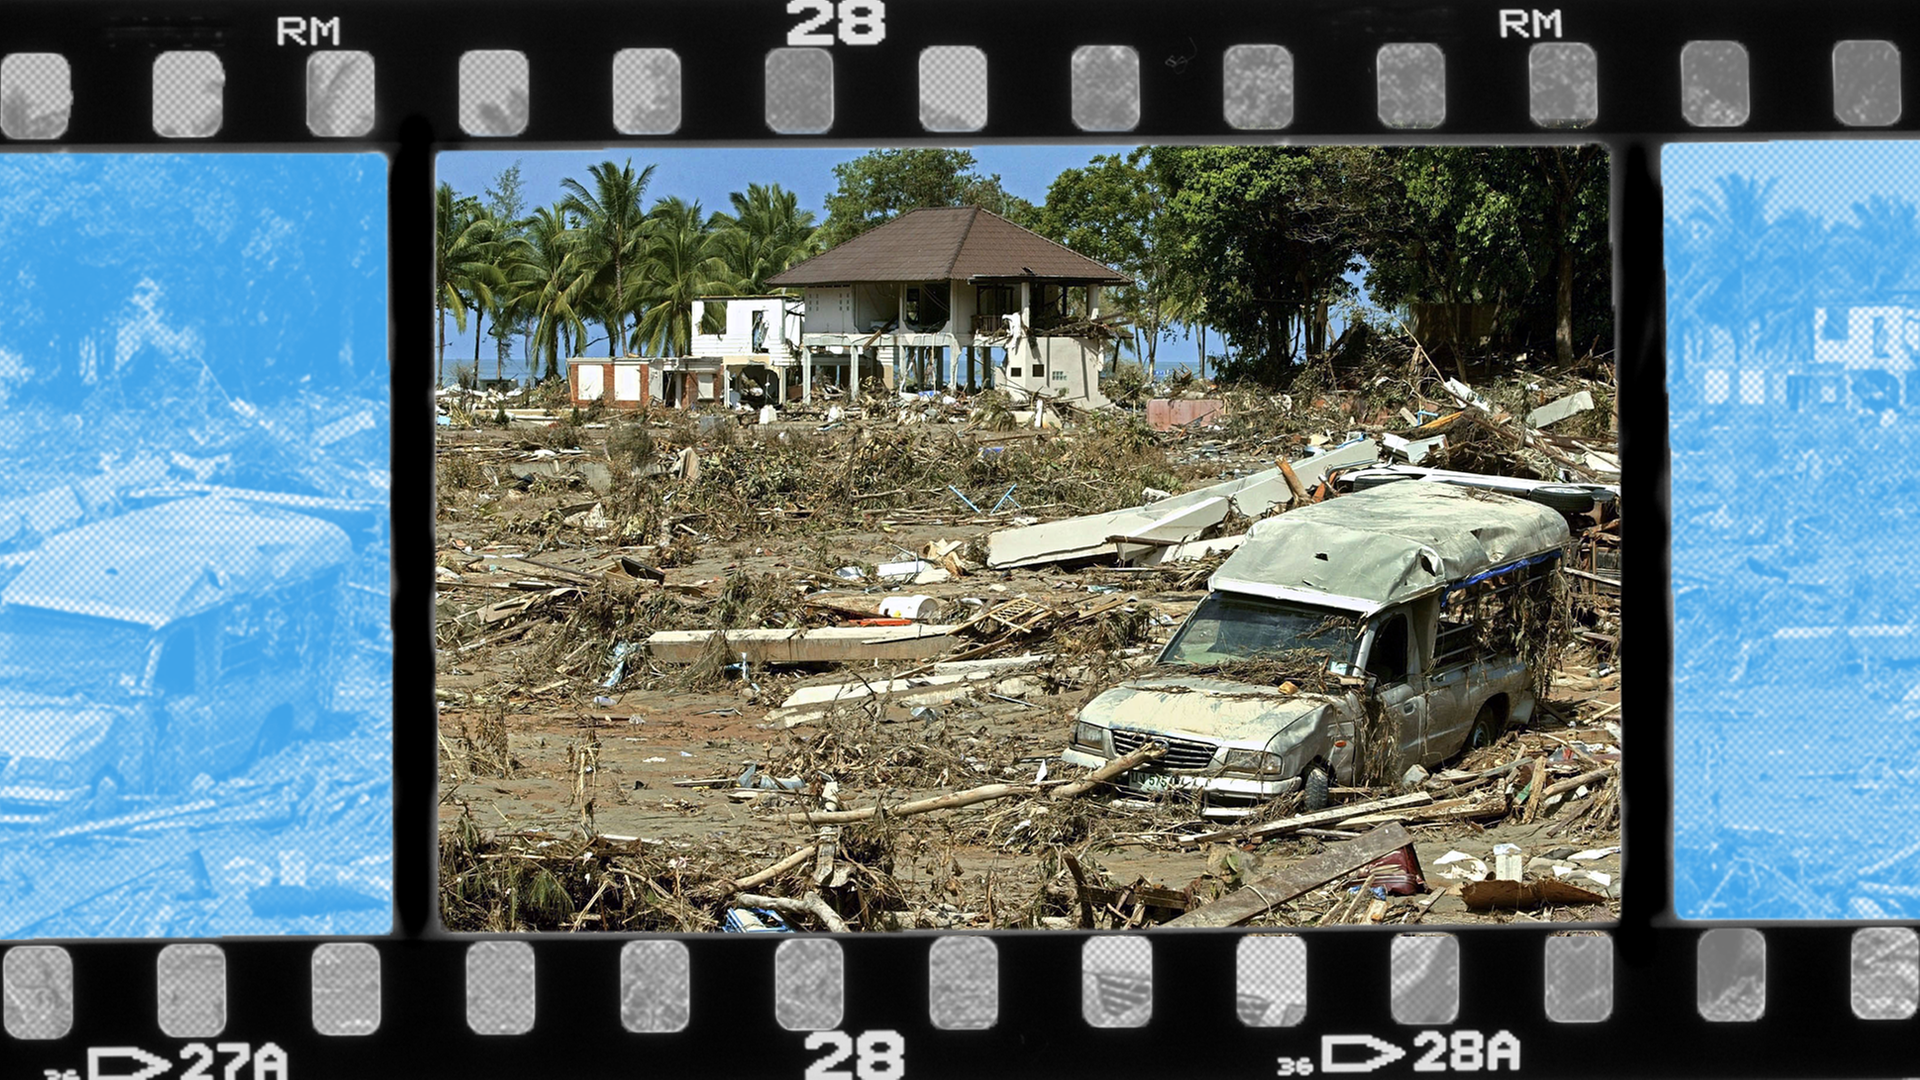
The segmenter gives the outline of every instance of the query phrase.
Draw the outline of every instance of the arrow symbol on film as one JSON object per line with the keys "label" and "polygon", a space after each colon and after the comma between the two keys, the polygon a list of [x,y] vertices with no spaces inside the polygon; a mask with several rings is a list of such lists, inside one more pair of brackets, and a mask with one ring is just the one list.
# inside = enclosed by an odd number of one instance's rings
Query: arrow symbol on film
{"label": "arrow symbol on film", "polygon": [[[1322,1071],[1329,1073],[1369,1072],[1391,1063],[1405,1056],[1405,1051],[1396,1045],[1370,1035],[1323,1035],[1322,1040]],[[1364,1061],[1350,1062],[1335,1062],[1334,1057],[1335,1047],[1365,1046],[1375,1051],[1374,1057]]]}
{"label": "arrow symbol on film", "polygon": [[[172,1064],[169,1060],[150,1053],[137,1047],[94,1047],[88,1049],[88,1080],[148,1080],[168,1070]],[[103,1060],[112,1058],[129,1058],[147,1066],[138,1073],[102,1072]]]}

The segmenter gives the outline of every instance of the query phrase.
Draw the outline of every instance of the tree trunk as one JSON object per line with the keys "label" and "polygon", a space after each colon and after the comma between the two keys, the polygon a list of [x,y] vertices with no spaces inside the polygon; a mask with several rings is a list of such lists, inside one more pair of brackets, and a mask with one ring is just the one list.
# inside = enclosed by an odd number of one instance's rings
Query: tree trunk
{"label": "tree trunk", "polygon": [[1558,361],[1562,367],[1570,367],[1573,361],[1573,347],[1571,322],[1573,263],[1571,246],[1564,241],[1564,222],[1561,231],[1562,238],[1558,255],[1558,280],[1556,294],[1556,327],[1555,336]]}
{"label": "tree trunk", "polygon": [[444,324],[445,314],[444,297],[437,297],[436,307],[438,342],[438,366],[436,380],[436,388],[444,385],[444,370],[445,344]]}
{"label": "tree trunk", "polygon": [[485,311],[482,306],[476,304],[476,339],[473,369],[473,375],[477,384],[478,377],[478,366],[481,345],[484,335],[484,321]]}
{"label": "tree trunk", "polygon": [[1197,337],[1198,343],[1198,372],[1200,379],[1204,381],[1207,377],[1207,355],[1206,351],[1207,329],[1204,324],[1199,324]]}

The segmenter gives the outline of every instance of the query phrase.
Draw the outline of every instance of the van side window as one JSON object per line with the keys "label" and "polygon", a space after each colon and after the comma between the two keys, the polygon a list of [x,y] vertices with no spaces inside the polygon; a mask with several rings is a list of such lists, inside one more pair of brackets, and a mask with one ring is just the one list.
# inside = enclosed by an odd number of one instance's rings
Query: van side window
{"label": "van side window", "polygon": [[1437,628],[1433,669],[1440,670],[1512,652],[1526,620],[1526,608],[1546,601],[1551,587],[1551,564],[1543,564],[1532,567],[1523,567],[1448,592],[1443,599]]}
{"label": "van side window", "polygon": [[302,647],[300,629],[295,622],[296,613],[305,607],[295,589],[256,595],[227,608],[223,624],[220,663],[222,678],[247,677],[293,659]]}
{"label": "van side window", "polygon": [[1374,676],[1382,683],[1393,683],[1405,679],[1408,673],[1408,657],[1409,647],[1408,620],[1404,614],[1397,614],[1376,629],[1374,639],[1367,666],[1368,673]]}
{"label": "van side window", "polygon": [[170,694],[192,694],[195,688],[196,635],[192,624],[174,631],[164,643],[156,670],[154,684],[157,690]]}

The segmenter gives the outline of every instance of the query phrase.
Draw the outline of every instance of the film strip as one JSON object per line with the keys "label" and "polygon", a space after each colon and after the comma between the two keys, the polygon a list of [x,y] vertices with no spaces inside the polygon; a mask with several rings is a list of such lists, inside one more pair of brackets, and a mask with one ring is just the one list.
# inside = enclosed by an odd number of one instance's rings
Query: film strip
{"label": "film strip", "polygon": [[[1807,847],[1799,859],[1867,862],[1877,889],[1744,912],[1699,895],[1680,833],[1703,815],[1694,737],[1681,714],[1739,711],[1661,674],[1684,669],[1676,599],[1698,570],[1665,556],[1682,515],[1709,515],[1669,470],[1670,417],[1727,427],[1726,409],[1819,398],[1821,375],[1758,370],[1739,344],[1682,346],[1697,386],[1674,374],[1669,293],[1678,192],[1660,189],[1664,153],[1789,138],[1893,146],[1907,129],[1902,64],[1919,24],[1907,12],[1872,3],[1405,4],[1079,3],[848,1],[484,4],[420,1],[291,8],[252,4],[9,3],[0,14],[0,153],[285,155],[294,180],[337,155],[379,155],[385,197],[360,230],[384,235],[391,380],[390,546],[392,565],[391,861],[356,867],[351,843],[310,859],[193,854],[176,898],[260,871],[248,901],[295,904],[336,886],[385,899],[355,916],[331,899],[295,936],[169,920],[77,925],[44,879],[29,900],[23,861],[0,862],[12,894],[0,1057],[11,1075],[106,1078],[407,1072],[454,1076],[561,1067],[880,1077],[1140,1071],[1184,1075],[1525,1071],[1561,1075],[1904,1076],[1916,1041],[1913,889],[1896,878],[1913,857],[1911,817],[1892,816],[1853,848]],[[436,153],[610,148],[608,158],[671,149],[1346,144],[1605,146],[1609,152],[1620,492],[1647,510],[1619,589],[1637,633],[1615,638],[1621,714],[1635,718],[1619,839],[1634,878],[1605,922],[1373,928],[747,934],[454,934],[441,923],[440,755],[424,717],[437,708],[433,682],[435,427],[426,402],[437,375],[412,359],[446,354],[424,312],[434,261]],[[382,526],[351,492],[274,505],[339,522],[356,549]],[[379,787],[289,804],[310,828],[344,828]],[[174,356],[189,347],[150,301],[144,338],[114,354]],[[332,446],[369,432],[351,412],[293,439]],[[1890,288],[1851,309],[1874,358],[1874,312],[1904,310]],[[1806,300],[1826,347],[1844,342],[1833,301]],[[215,813],[249,813],[227,781],[194,790]],[[131,474],[117,496],[130,505],[162,477]],[[1884,778],[1894,792],[1913,762],[1894,755]],[[61,837],[84,835],[97,816],[63,819]],[[184,484],[203,459],[190,455],[164,482]],[[1790,893],[1809,881],[1768,871]],[[83,498],[66,526],[94,516]]]}

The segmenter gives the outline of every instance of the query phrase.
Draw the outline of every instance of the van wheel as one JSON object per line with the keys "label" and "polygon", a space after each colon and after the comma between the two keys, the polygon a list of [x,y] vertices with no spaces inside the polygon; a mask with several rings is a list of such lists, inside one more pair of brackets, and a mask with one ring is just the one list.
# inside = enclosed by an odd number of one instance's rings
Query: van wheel
{"label": "van wheel", "polygon": [[1304,781],[1305,795],[1304,809],[1310,812],[1318,811],[1326,808],[1330,804],[1331,772],[1325,765],[1316,764],[1307,771]]}
{"label": "van wheel", "polygon": [[1491,745],[1500,735],[1502,727],[1498,713],[1490,702],[1482,706],[1468,735],[1466,750],[1470,752]]}

